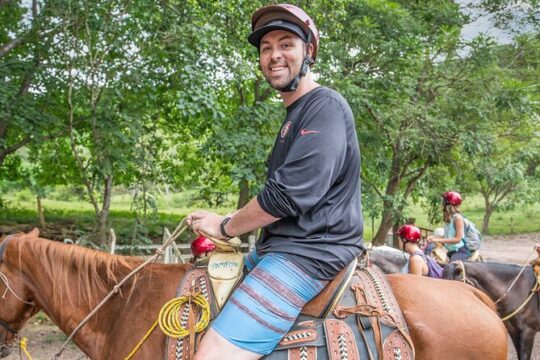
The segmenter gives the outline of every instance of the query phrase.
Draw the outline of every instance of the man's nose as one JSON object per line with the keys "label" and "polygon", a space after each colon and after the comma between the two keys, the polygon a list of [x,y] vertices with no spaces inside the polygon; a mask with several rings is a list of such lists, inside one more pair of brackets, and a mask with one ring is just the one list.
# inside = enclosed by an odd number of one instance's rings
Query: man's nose
{"label": "man's nose", "polygon": [[282,58],[282,53],[277,47],[276,49],[272,49],[271,55],[271,59],[274,61],[278,60]]}

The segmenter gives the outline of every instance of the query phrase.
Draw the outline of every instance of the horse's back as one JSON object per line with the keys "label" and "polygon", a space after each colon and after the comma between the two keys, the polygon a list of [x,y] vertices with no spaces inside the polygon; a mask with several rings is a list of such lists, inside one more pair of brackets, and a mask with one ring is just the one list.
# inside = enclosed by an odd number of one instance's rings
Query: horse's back
{"label": "horse's back", "polygon": [[400,274],[393,274],[387,276],[408,325],[416,350],[416,358],[421,359],[487,359],[507,359],[507,334],[504,325],[496,313],[494,303],[482,292],[474,288],[461,283],[442,280],[437,280],[421,276]]}

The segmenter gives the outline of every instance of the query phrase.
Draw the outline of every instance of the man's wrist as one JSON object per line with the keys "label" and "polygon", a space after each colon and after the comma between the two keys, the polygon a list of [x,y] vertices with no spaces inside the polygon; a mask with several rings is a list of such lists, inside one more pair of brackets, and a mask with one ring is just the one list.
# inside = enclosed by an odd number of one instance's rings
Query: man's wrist
{"label": "man's wrist", "polygon": [[229,235],[226,230],[225,227],[227,223],[231,220],[231,217],[225,217],[221,223],[220,226],[220,231],[222,236],[227,240],[231,239],[234,236]]}

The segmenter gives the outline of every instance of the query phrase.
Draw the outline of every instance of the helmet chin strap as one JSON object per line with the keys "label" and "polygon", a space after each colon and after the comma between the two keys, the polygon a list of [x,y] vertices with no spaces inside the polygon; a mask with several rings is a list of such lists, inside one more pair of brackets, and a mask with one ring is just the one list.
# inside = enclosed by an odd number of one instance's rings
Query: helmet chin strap
{"label": "helmet chin strap", "polygon": [[286,86],[280,88],[276,88],[281,92],[292,92],[296,90],[300,82],[301,78],[305,76],[308,70],[310,65],[314,63],[314,61],[309,56],[305,56],[301,68],[299,72]]}

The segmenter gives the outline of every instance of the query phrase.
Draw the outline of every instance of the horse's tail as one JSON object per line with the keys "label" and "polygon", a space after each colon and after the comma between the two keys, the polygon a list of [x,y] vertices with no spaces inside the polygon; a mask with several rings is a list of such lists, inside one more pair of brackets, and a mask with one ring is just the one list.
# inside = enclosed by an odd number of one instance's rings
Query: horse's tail
{"label": "horse's tail", "polygon": [[484,292],[483,291],[473,287],[470,287],[476,297],[496,313],[497,313],[497,307],[493,300]]}

